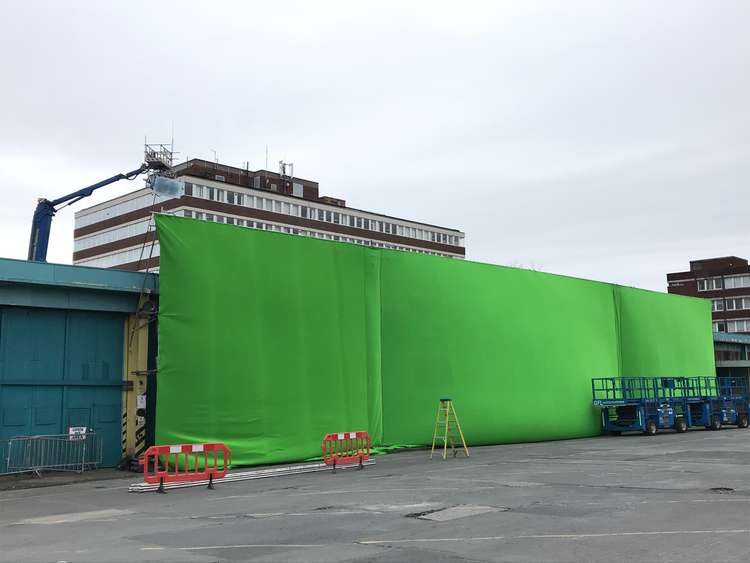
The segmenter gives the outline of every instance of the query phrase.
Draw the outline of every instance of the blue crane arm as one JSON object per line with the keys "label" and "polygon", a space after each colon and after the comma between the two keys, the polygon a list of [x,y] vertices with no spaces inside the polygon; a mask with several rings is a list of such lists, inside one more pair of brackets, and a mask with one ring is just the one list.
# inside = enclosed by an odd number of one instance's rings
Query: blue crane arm
{"label": "blue crane arm", "polygon": [[144,163],[138,169],[125,173],[121,173],[72,193],[51,201],[43,198],[39,199],[33,218],[27,260],[45,262],[46,258],[49,240],[52,219],[57,210],[57,206],[64,204],[70,205],[85,197],[90,196],[95,190],[123,179],[131,180],[149,169],[149,165]]}

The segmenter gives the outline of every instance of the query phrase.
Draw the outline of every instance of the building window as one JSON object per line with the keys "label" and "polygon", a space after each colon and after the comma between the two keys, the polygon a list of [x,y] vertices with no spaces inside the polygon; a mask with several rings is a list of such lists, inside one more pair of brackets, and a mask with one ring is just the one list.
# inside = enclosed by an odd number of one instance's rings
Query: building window
{"label": "building window", "polygon": [[283,208],[282,212],[287,215],[290,215],[291,213],[290,204],[286,202],[283,203]]}
{"label": "building window", "polygon": [[270,199],[265,199],[265,210],[270,211],[272,211],[273,201]]}
{"label": "building window", "polygon": [[234,224],[234,218],[230,217],[227,217],[226,219],[226,223],[229,224]]}
{"label": "building window", "polygon": [[740,320],[726,321],[726,332],[750,332],[750,319],[738,319]]}
{"label": "building window", "polygon": [[[702,279],[698,279],[698,291],[703,291],[720,290],[723,288],[722,277],[712,277],[714,278]],[[727,287],[729,288],[729,284]]]}
{"label": "building window", "polygon": [[325,221],[330,222],[332,221],[332,215],[330,211],[326,211],[325,214]]}
{"label": "building window", "polygon": [[308,214],[308,209],[306,206],[302,206],[301,205],[300,210],[301,217],[306,218],[307,218]]}
{"label": "building window", "polygon": [[725,278],[726,289],[742,288],[746,287],[750,287],[750,275],[740,275],[736,276],[729,276]]}
{"label": "building window", "polygon": [[214,221],[214,217],[213,214],[208,214],[207,212],[206,216],[206,220],[209,221]]}
{"label": "building window", "polygon": [[185,195],[190,196],[192,196],[193,190],[193,184],[188,182],[185,182]]}
{"label": "building window", "polygon": [[207,188],[208,194],[208,199],[210,200],[214,200],[214,188],[210,187]]}
{"label": "building window", "polygon": [[724,309],[724,303],[722,299],[715,299],[713,300],[712,301],[712,311],[716,312],[719,311],[723,311]]}
{"label": "building window", "polygon": [[231,191],[227,191],[226,196],[226,202],[230,204],[234,204],[235,202],[235,193]]}
{"label": "building window", "polygon": [[370,219],[364,218],[363,221],[363,228],[367,230],[369,230],[370,229],[369,220]]}
{"label": "building window", "polygon": [[726,310],[741,310],[750,308],[750,298],[746,297],[740,297],[736,298],[726,298]]}

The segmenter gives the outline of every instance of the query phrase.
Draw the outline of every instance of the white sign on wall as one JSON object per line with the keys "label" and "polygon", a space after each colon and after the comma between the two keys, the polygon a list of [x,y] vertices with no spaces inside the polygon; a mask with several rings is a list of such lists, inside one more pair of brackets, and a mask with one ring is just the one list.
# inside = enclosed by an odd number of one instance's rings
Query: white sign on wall
{"label": "white sign on wall", "polygon": [[80,427],[69,427],[69,440],[71,441],[80,440],[84,440],[87,431],[87,427],[84,426]]}

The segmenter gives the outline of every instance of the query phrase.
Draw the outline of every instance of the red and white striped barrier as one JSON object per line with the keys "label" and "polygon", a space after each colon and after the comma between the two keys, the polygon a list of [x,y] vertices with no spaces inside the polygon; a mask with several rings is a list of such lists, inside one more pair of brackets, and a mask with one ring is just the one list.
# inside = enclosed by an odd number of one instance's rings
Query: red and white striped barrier
{"label": "red and white striped barrier", "polygon": [[323,453],[323,460],[325,464],[333,466],[334,472],[337,465],[353,463],[358,463],[359,467],[363,468],[365,461],[369,460],[370,456],[371,441],[368,433],[364,431],[358,431],[354,432],[330,433],[325,435],[321,446]]}
{"label": "red and white striped barrier", "polygon": [[213,488],[214,479],[223,478],[227,473],[231,459],[231,451],[224,443],[203,443],[199,444],[166,445],[149,447],[140,461],[144,468],[144,482],[150,484],[159,484],[158,492],[164,492],[164,485],[168,483],[174,483],[200,481],[208,481],[208,488]]}

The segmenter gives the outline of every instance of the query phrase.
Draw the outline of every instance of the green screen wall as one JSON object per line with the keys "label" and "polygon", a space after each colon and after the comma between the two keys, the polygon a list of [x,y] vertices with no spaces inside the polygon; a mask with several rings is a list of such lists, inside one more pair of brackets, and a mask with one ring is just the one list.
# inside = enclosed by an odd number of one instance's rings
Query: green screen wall
{"label": "green screen wall", "polygon": [[366,429],[380,446],[415,445],[430,443],[438,398],[453,397],[468,441],[473,445],[590,436],[599,432],[598,413],[591,407],[590,378],[623,375],[711,375],[714,371],[709,302],[543,273],[327,241],[160,215],[157,220],[161,251],[157,427],[157,443],[223,441],[232,448],[235,465],[301,460],[319,455],[324,433]]}

